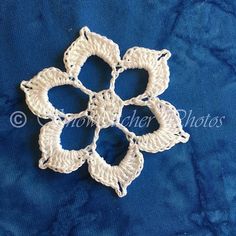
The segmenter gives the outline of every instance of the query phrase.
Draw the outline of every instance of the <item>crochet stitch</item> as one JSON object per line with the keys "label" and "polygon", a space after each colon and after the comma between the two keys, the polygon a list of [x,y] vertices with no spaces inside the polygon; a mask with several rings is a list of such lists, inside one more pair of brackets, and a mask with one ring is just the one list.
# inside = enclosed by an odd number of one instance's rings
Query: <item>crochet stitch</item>
{"label": "crochet stitch", "polygon": [[[90,31],[87,27],[83,27],[80,32],[80,35],[65,52],[64,57],[66,72],[63,72],[58,69],[53,67],[45,69],[40,72],[29,81],[22,81],[21,88],[26,93],[26,102],[31,111],[39,117],[46,119],[51,119],[51,121],[45,124],[40,130],[39,143],[42,156],[39,162],[39,167],[43,169],[48,168],[61,173],[69,173],[77,169],[87,160],[90,175],[97,181],[105,185],[113,188],[120,197],[127,195],[127,187],[140,173],[143,167],[143,156],[141,151],[154,153],[166,150],[180,142],[184,143],[188,141],[189,135],[183,131],[180,118],[178,113],[174,106],[167,102],[156,97],[168,87],[169,79],[169,70],[167,62],[171,55],[169,51],[165,49],[160,51],[137,47],[130,48],[121,60],[118,45],[106,38]],[[129,148],[123,160],[117,165],[112,166],[105,161],[96,151],[96,143],[99,137],[100,130],[111,126],[116,126],[124,132],[129,142]],[[85,87],[77,78],[80,71],[87,58],[93,55],[97,55],[112,67],[110,88],[96,93]],[[70,85],[82,90],[85,94],[89,95],[89,104],[86,110],[76,114],[69,113],[65,114],[57,109],[49,102],[48,91],[54,86]],[[63,128],[67,123],[81,117],[86,117],[96,125],[95,133],[92,143],[85,148],[80,150],[64,150],[61,145],[60,136]],[[120,119],[123,107],[129,105],[148,106],[155,116],[161,126],[154,132],[138,136],[133,133],[120,123]],[[120,73],[128,69],[134,68],[145,69],[149,75],[147,87],[144,93],[133,98],[123,101],[115,92],[115,82]]]}

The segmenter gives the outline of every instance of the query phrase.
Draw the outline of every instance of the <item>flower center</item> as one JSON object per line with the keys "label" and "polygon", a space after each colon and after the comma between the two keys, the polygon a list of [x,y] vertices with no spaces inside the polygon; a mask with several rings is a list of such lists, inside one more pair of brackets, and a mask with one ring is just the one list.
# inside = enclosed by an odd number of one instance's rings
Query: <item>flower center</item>
{"label": "flower center", "polygon": [[122,105],[122,100],[111,90],[105,90],[100,92],[93,95],[89,102],[88,109],[88,115],[89,119],[97,125],[103,128],[106,128],[112,125],[117,121],[119,120],[121,115],[123,104]]}

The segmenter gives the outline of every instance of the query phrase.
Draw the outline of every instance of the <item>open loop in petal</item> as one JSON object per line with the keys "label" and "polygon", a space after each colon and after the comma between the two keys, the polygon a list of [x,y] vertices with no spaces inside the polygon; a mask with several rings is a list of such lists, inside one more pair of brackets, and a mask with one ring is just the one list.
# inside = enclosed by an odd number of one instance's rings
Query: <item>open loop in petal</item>
{"label": "open loop in petal", "polygon": [[88,148],[77,150],[64,150],[60,143],[60,136],[62,132],[63,127],[68,123],[68,120],[55,120],[49,122],[42,127],[40,131],[39,141],[40,149],[42,153],[42,157],[39,161],[39,167],[42,169],[49,168],[57,172],[65,173],[69,173],[79,168],[86,160],[89,155]]}
{"label": "open loop in petal", "polygon": [[88,163],[90,175],[97,181],[107,186],[111,187],[115,190],[119,197],[124,197],[127,193],[127,187],[135,178],[139,176],[143,167],[143,155],[139,150],[137,145],[131,142],[126,155],[119,165],[112,166],[105,161],[97,152],[93,152],[88,159]]}
{"label": "open loop in petal", "polygon": [[52,88],[58,86],[67,85],[71,85],[78,88],[80,86],[79,82],[75,81],[68,76],[67,73],[63,72],[56,68],[52,67],[44,70],[40,72],[29,81],[22,81],[21,85],[21,89],[25,92],[26,96],[26,102],[29,108],[33,113],[41,118],[49,119],[48,118],[54,119],[56,117],[61,116],[64,118],[65,114],[54,107],[49,100],[48,95],[48,91]]}
{"label": "open loop in petal", "polygon": [[105,37],[95,33],[91,32],[87,27],[83,27],[80,32],[80,35],[78,39],[74,41],[71,45],[66,51],[64,55],[64,63],[67,71],[70,76],[77,77],[79,73],[81,68],[89,56],[96,55],[101,58],[107,63],[114,69],[120,60],[120,54],[118,45],[111,40],[110,40]]}
{"label": "open loop in petal", "polygon": [[163,93],[168,86],[169,80],[169,68],[166,61],[170,58],[171,54],[168,50],[165,49],[160,51],[152,50],[140,47],[133,47],[128,50],[125,54],[121,62],[122,67],[119,72],[129,69],[143,69],[147,71],[149,75],[148,82],[146,89],[144,93],[136,97],[138,100],[148,97],[154,97]]}
{"label": "open loop in petal", "polygon": [[188,141],[190,135],[183,131],[179,114],[175,107],[169,103],[163,100],[158,100],[160,99],[156,98],[149,101],[143,102],[144,101],[138,102],[136,101],[135,105],[148,106],[155,116],[159,124],[159,128],[156,131],[136,137],[137,143],[140,150],[153,153],[160,152],[169,149],[176,144],[180,142],[184,143]]}

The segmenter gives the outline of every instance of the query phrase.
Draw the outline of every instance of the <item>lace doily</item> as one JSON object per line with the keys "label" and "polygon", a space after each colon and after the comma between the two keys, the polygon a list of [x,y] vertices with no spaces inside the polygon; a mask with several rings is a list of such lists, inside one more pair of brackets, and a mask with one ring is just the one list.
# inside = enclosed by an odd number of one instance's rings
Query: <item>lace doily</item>
{"label": "lace doily", "polygon": [[[53,67],[45,69],[40,72],[29,81],[22,81],[21,88],[26,93],[26,102],[30,110],[40,118],[51,119],[51,121],[45,124],[40,130],[39,143],[42,156],[39,162],[39,167],[43,169],[48,168],[61,173],[69,173],[76,170],[87,161],[90,175],[97,181],[105,185],[113,188],[120,197],[125,196],[127,192],[127,187],[140,173],[143,167],[144,160],[141,151],[155,153],[169,149],[176,144],[180,142],[184,143],[188,141],[189,135],[183,131],[180,118],[178,113],[174,106],[167,102],[156,97],[168,87],[169,79],[169,70],[167,61],[171,55],[169,51],[164,49],[160,51],[152,50],[140,47],[134,47],[128,50],[121,60],[118,45],[106,38],[90,31],[87,27],[81,29],[79,38],[73,42],[64,54],[65,72]],[[105,161],[96,151],[96,143],[99,137],[100,130],[114,125],[124,132],[129,142],[129,148],[123,160],[117,165],[112,166]],[[85,148],[80,150],[64,150],[61,145],[60,141],[60,137],[63,127],[69,122],[82,117],[88,117],[96,126],[94,137],[92,143]],[[109,89],[96,93],[87,88],[78,80],[78,76],[83,65],[91,55],[96,55],[109,64],[112,69],[110,85]],[[66,114],[54,107],[49,101],[48,92],[51,88],[63,85],[70,85],[81,90],[89,96],[89,103],[87,109],[77,114]],[[119,122],[123,107],[129,105],[148,106],[155,116],[161,126],[154,132],[138,136],[129,130]],[[115,92],[115,82],[120,73],[128,69],[134,68],[145,69],[149,75],[147,87],[144,93],[136,97],[123,101]]]}

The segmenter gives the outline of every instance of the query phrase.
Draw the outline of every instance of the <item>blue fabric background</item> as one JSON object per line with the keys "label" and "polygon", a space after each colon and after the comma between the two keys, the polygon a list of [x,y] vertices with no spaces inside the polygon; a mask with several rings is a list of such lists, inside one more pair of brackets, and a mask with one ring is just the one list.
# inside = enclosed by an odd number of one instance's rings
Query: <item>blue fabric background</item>
{"label": "blue fabric background", "polygon": [[[181,1],[164,0],[154,1],[129,1],[123,0],[105,1],[75,1],[20,1],[6,0],[0,2],[0,236],[21,235],[80,235],[139,235],[160,236],[185,235],[198,236],[227,235],[232,236],[236,235],[236,183],[235,140],[236,66],[236,2],[231,0]],[[191,109],[195,118],[210,116],[216,117],[218,124],[214,126],[207,121],[206,127],[198,123],[196,128],[183,116],[183,123],[192,137],[187,144],[180,144],[163,153],[153,154],[144,153],[145,165],[140,177],[136,179],[128,189],[128,195],[121,199],[117,197],[112,189],[105,187],[91,179],[85,165],[77,171],[69,175],[61,174],[48,170],[41,170],[37,166],[40,155],[37,142],[40,127],[35,116],[29,111],[24,101],[24,93],[18,88],[21,80],[27,80],[44,68],[53,66],[65,70],[62,62],[64,50],[78,37],[80,28],[86,25],[93,31],[106,36],[119,44],[122,56],[129,47],[140,46],[159,50],[165,48],[169,49],[172,54],[169,64],[171,73],[169,87],[160,97],[189,113]],[[113,128],[103,131],[99,144],[99,152],[112,163],[124,155],[127,148],[124,135]],[[77,90],[68,87],[53,89],[50,93],[50,98],[58,108],[63,108],[67,111],[80,111],[86,107],[87,97]],[[89,59],[80,74],[80,79],[89,87],[97,90],[106,88],[109,80],[109,68],[99,60]],[[135,71],[122,75],[118,82],[117,93],[124,97],[129,97],[144,90],[147,79],[145,74]],[[92,129],[84,128],[66,129],[62,136],[62,145],[67,148],[79,148],[88,144],[92,136]],[[9,116],[15,111],[23,111],[27,116],[27,124],[21,128],[12,127]],[[149,132],[156,124],[144,131]],[[126,114],[132,112],[132,106]]]}

